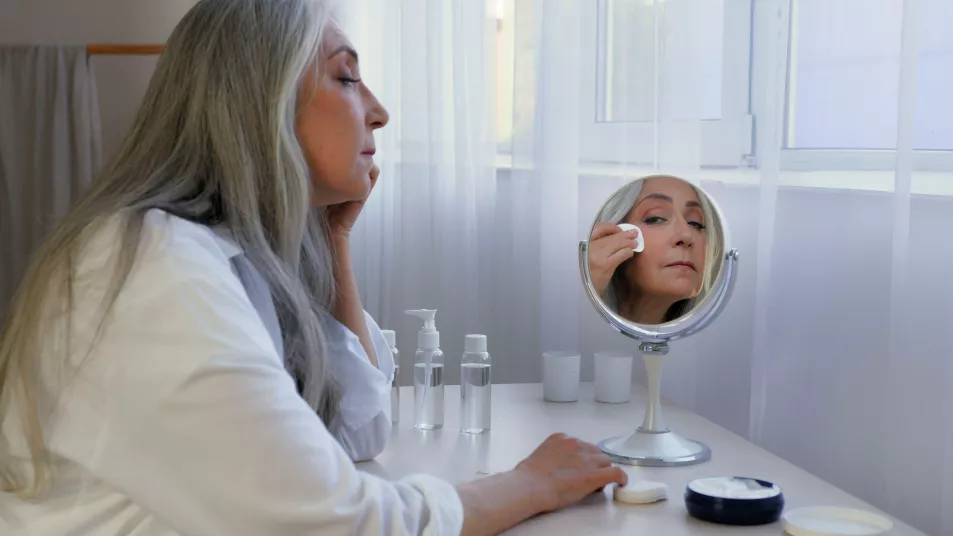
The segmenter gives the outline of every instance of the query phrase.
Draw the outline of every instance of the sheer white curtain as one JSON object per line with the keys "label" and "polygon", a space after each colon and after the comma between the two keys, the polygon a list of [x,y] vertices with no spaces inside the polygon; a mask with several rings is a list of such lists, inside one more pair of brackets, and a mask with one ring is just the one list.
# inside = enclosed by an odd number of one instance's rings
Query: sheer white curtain
{"label": "sheer white curtain", "polygon": [[953,418],[953,242],[948,238],[953,221],[953,7],[947,0],[503,0],[359,0],[345,23],[361,54],[362,75],[392,112],[392,124],[379,135],[381,181],[360,222],[356,239],[361,284],[367,308],[388,328],[398,329],[398,344],[408,366],[418,326],[401,312],[410,308],[435,308],[453,383],[465,333],[487,333],[499,382],[539,382],[538,355],[546,349],[565,348],[583,352],[583,379],[591,378],[592,352],[603,349],[637,349],[601,321],[580,291],[576,248],[602,202],[627,180],[654,171],[679,174],[703,186],[721,205],[742,260],[738,282],[728,309],[708,330],[674,345],[663,379],[666,396],[933,535],[953,533]]}

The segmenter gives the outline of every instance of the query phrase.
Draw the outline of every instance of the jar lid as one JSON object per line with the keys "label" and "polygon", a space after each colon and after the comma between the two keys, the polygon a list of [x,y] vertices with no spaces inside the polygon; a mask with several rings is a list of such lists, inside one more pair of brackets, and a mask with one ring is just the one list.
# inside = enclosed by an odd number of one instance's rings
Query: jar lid
{"label": "jar lid", "polygon": [[791,536],[874,536],[888,533],[893,527],[893,522],[889,519],[874,513],[856,509],[837,507],[810,507],[792,510],[784,515],[785,529]]}

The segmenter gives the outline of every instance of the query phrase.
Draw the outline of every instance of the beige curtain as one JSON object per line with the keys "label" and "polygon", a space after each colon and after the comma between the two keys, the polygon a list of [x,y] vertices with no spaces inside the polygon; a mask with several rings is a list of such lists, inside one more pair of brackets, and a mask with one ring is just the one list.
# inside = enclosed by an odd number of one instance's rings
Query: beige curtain
{"label": "beige curtain", "polygon": [[49,231],[90,183],[100,164],[101,147],[100,120],[95,81],[83,46],[0,46],[0,180],[0,316],[4,313],[33,253]]}

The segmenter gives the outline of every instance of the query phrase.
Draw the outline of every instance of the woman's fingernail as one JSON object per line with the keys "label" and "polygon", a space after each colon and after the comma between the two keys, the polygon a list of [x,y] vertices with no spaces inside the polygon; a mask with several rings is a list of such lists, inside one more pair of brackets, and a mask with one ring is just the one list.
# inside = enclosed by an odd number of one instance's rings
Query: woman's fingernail
{"label": "woman's fingernail", "polygon": [[636,253],[641,253],[644,249],[644,240],[641,235],[637,237],[633,240],[634,245],[633,248]]}

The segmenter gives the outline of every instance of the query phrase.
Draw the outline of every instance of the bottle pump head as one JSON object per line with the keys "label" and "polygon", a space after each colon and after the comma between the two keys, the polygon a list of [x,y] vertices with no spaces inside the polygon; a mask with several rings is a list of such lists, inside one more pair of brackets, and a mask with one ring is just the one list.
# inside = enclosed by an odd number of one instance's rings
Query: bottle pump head
{"label": "bottle pump head", "polygon": [[435,318],[436,310],[407,310],[406,314],[417,317],[423,320],[424,324],[418,333],[418,348],[428,350],[434,350],[439,348],[439,333],[436,329],[435,324]]}

